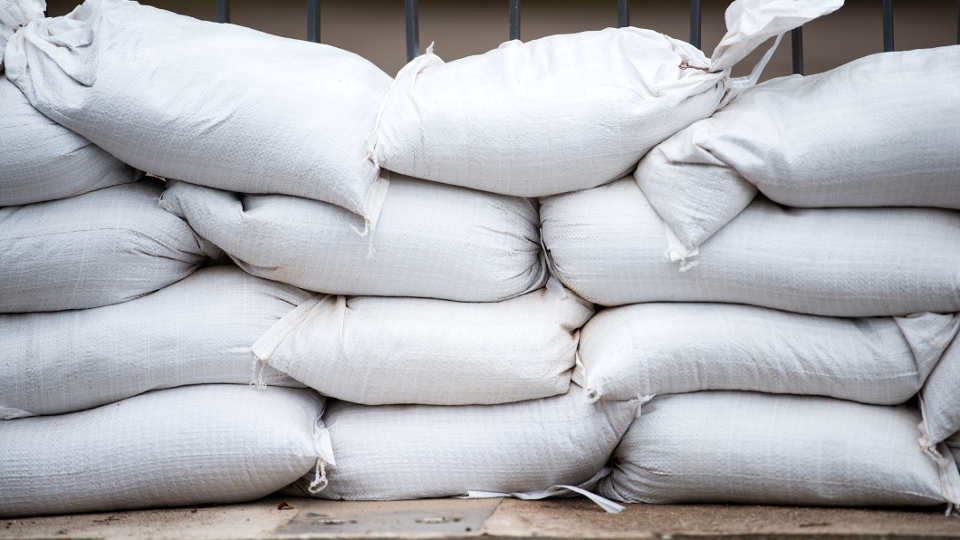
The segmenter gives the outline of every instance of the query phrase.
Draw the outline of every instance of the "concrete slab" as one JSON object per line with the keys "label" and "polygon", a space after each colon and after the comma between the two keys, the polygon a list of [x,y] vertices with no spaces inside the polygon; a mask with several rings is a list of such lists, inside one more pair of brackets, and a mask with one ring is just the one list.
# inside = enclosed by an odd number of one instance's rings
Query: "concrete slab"
{"label": "concrete slab", "polygon": [[745,538],[753,540],[793,540],[820,539],[872,540],[960,538],[960,518],[943,516],[942,509],[853,509],[723,505],[630,505],[619,515],[607,514],[586,499],[523,501],[508,499],[465,500],[448,499],[380,502],[352,502],[270,497],[246,504],[116,512],[0,520],[0,540],[18,539],[77,538],[168,540],[339,538],[373,538],[491,540],[511,538],[690,540]]}

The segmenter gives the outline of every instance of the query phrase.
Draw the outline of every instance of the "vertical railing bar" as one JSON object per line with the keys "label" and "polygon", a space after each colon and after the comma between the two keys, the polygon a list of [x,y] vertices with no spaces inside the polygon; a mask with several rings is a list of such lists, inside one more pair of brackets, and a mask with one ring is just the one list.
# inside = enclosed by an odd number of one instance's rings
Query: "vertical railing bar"
{"label": "vertical railing bar", "polygon": [[884,52],[889,52],[894,50],[894,31],[892,5],[892,0],[883,0],[883,44]]}
{"label": "vertical railing bar", "polygon": [[958,1],[957,22],[957,44],[960,45],[960,1]]}
{"label": "vertical railing bar", "polygon": [[621,28],[630,26],[630,4],[629,0],[618,0],[618,27]]}
{"label": "vertical railing bar", "polygon": [[512,40],[520,40],[520,0],[510,0],[510,16],[509,39]]}
{"label": "vertical railing bar", "polygon": [[406,37],[407,57],[408,62],[420,55],[418,15],[418,5],[417,0],[405,0]]}
{"label": "vertical railing bar", "polygon": [[792,59],[793,69],[793,73],[803,75],[803,53],[802,30],[802,26],[796,28],[791,31]]}
{"label": "vertical railing bar", "polygon": [[217,22],[222,23],[230,23],[230,0],[216,0],[217,14]]}
{"label": "vertical railing bar", "polygon": [[694,46],[699,49],[701,45],[701,0],[691,0],[690,17],[690,43]]}
{"label": "vertical railing bar", "polygon": [[320,0],[308,0],[307,4],[308,8],[307,20],[307,39],[309,42],[320,43],[320,5],[319,7]]}

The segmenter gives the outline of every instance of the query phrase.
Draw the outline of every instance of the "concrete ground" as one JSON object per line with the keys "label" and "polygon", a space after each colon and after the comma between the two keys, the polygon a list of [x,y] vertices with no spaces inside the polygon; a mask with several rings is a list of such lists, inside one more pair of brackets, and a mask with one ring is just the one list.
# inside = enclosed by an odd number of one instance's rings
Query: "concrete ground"
{"label": "concrete ground", "polygon": [[382,502],[350,502],[274,497],[243,504],[12,519],[0,519],[0,539],[81,538],[118,539],[122,538],[206,540],[213,539],[362,538],[568,538],[608,538],[668,540],[724,538],[777,539],[907,539],[960,538],[960,517],[943,515],[942,509],[854,509],[721,505],[630,505],[619,515],[608,514],[586,499],[523,501],[512,499],[461,500],[447,499]]}

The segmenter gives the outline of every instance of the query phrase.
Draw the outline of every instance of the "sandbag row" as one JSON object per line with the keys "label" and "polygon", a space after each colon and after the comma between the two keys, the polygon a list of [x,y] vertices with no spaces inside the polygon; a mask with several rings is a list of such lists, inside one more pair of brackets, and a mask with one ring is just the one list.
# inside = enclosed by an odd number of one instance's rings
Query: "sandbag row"
{"label": "sandbag row", "polygon": [[558,284],[500,303],[472,304],[428,299],[321,296],[287,285],[254,277],[231,265],[205,268],[178,283],[137,300],[106,307],[50,313],[0,315],[0,419],[59,414],[92,408],[152,390],[188,385],[222,383],[311,387],[326,395],[357,403],[488,404],[529,400],[568,392],[581,327],[593,313],[593,307],[566,291]]}

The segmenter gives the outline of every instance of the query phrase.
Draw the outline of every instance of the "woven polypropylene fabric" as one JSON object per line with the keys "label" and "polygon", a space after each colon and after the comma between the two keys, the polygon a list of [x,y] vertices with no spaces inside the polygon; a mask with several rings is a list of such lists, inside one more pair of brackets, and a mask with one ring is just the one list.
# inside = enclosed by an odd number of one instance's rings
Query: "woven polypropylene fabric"
{"label": "woven polypropylene fabric", "polygon": [[327,201],[363,215],[368,194],[377,177],[376,167],[366,158],[365,138],[375,127],[377,112],[392,79],[363,57],[329,46],[273,36],[240,26],[201,21],[125,0],[90,0],[66,16],[32,21],[9,41],[5,58],[7,75],[40,111],[127,163],[158,176],[247,193],[284,193]]}
{"label": "woven polypropylene fabric", "polygon": [[935,445],[960,431],[960,377],[960,340],[954,339],[927,380],[921,392],[923,417],[926,432],[930,439],[929,443]]}
{"label": "woven polypropylene fabric", "polygon": [[18,89],[0,73],[0,109],[4,110],[0,118],[0,207],[21,205],[75,196],[98,189],[135,181],[141,177],[142,173],[121,162],[86,139],[52,121],[34,108]]}
{"label": "woven polypropylene fabric", "polygon": [[197,270],[209,255],[217,255],[217,249],[196,236],[185,221],[159,208],[158,203],[163,184],[154,179],[106,188],[72,198],[0,209],[0,313],[20,313],[89,308],[125,302],[175,283]]}
{"label": "woven polypropylene fabric", "polygon": [[697,122],[652,150],[641,162],[634,176],[649,200],[688,250],[700,245],[747,206],[758,189],[776,203],[805,208],[907,206],[960,209],[960,72],[942,67],[960,63],[960,46],[871,55],[822,74],[775,79],[748,90],[707,120]]}
{"label": "woven polypropylene fabric", "polygon": [[[254,359],[250,346],[280,319],[313,294],[294,287],[250,276],[236,267],[222,266],[204,269],[165,289],[126,303],[85,310],[34,314],[0,315],[0,418],[28,413],[50,415],[87,409],[156,389],[204,383],[249,383],[255,378]],[[304,386],[269,367],[261,375],[268,385]]]}
{"label": "woven polypropylene fabric", "polygon": [[936,463],[925,455],[917,443],[919,412],[906,406],[893,407],[861,404],[832,398],[733,392],[699,392],[658,397],[643,406],[642,415],[636,420],[615,452],[613,475],[602,480],[596,492],[613,500],[664,504],[679,503],[723,503],[828,506],[925,506],[947,502],[940,481],[955,486],[960,482],[955,463],[942,479]]}
{"label": "woven polypropylene fabric", "polygon": [[430,52],[402,69],[384,104],[375,151],[378,161],[387,169],[440,182],[517,196],[543,196],[596,186],[625,175],[650,148],[682,128],[713,113],[725,93],[726,75],[679,67],[685,61],[696,66],[708,66],[710,62],[696,47],[656,32],[635,28],[607,29],[602,31],[552,36],[528,42],[510,41],[489,52],[445,64]]}
{"label": "woven polypropylene fabric", "polygon": [[581,331],[580,357],[583,369],[574,377],[588,392],[603,399],[628,399],[639,396],[669,394],[707,390],[735,390],[828,396],[866,403],[894,405],[905,402],[918,392],[960,326],[959,316],[929,313],[903,318],[864,318],[852,319],[804,315],[744,305],[687,303],[647,303],[608,309],[595,315]]}
{"label": "woven polypropylene fabric", "polygon": [[324,498],[352,500],[386,500],[456,496],[472,491],[488,491],[505,493],[537,491],[556,485],[577,485],[586,481],[602,469],[636,412],[638,401],[587,403],[579,387],[573,386],[568,394],[544,399],[499,405],[441,406],[409,405],[365,406],[333,401],[323,419],[330,432],[337,465],[327,467],[329,486],[317,495]]}
{"label": "woven polypropylene fabric", "polygon": [[49,417],[28,418],[0,422],[0,515],[9,517],[247,501],[266,496],[313,469],[318,457],[314,437],[326,400],[310,389],[270,388],[264,391],[244,385],[199,385],[153,392],[88,411]]}
{"label": "woven polypropylene fabric", "polygon": [[250,274],[329,294],[426,297],[469,302],[500,301],[541,288],[548,276],[540,252],[537,210],[529,200],[491,194],[393,175],[375,230],[362,237],[365,222],[356,215],[329,204],[296,197],[241,195],[179,182],[165,192],[163,206],[187,219],[196,232],[220,247]]}
{"label": "woven polypropylene fabric", "polygon": [[593,306],[565,290],[554,280],[554,286],[497,303],[468,303],[416,298],[320,296],[283,318],[254,347],[254,353],[265,362],[330,397],[368,405],[413,403],[435,405],[495,404],[547,397],[568,392],[579,336],[578,330],[594,313]]}
{"label": "woven polypropylene fabric", "polygon": [[552,271],[565,285],[587,299],[607,306],[660,301],[742,303],[802,313],[843,317],[898,316],[924,312],[948,313],[960,311],[960,213],[951,210],[902,208],[788,210],[760,197],[700,249],[699,264],[684,272],[663,256],[667,248],[667,228],[631,177],[606,186],[541,200],[542,235]]}

